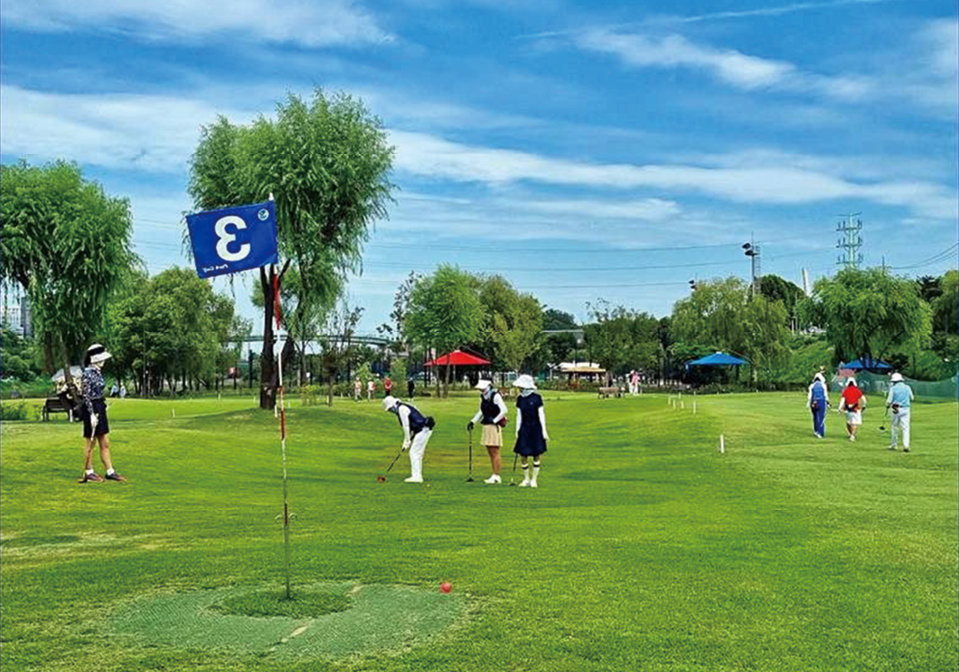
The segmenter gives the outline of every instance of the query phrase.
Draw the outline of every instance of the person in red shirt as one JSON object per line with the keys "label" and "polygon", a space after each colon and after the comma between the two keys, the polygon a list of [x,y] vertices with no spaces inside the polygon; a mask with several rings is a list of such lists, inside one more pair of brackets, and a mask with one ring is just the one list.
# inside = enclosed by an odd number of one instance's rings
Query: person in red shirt
{"label": "person in red shirt", "polygon": [[846,413],[846,424],[847,432],[850,441],[855,441],[858,428],[862,423],[862,411],[866,404],[866,398],[864,394],[858,386],[854,378],[849,378],[842,393],[839,407],[837,411]]}
{"label": "person in red shirt", "polygon": [[385,396],[392,396],[392,379],[388,376],[384,379],[383,384],[384,388]]}

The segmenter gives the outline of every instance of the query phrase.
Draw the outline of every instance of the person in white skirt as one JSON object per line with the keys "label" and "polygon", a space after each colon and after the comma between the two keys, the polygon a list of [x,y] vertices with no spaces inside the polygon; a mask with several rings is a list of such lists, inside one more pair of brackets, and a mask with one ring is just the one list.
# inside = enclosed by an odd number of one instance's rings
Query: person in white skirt
{"label": "person in white skirt", "polygon": [[490,484],[501,484],[501,463],[502,429],[506,424],[508,410],[501,396],[490,380],[481,379],[474,387],[480,391],[480,406],[478,411],[467,424],[468,431],[472,431],[476,422],[480,422],[482,427],[482,443],[487,449],[491,463],[492,475],[483,482]]}
{"label": "person in white skirt", "polygon": [[847,434],[850,441],[855,441],[858,427],[862,425],[862,412],[866,404],[866,398],[864,394],[858,387],[855,378],[849,378],[842,393],[839,406],[837,413],[845,412],[846,416],[846,422]]}

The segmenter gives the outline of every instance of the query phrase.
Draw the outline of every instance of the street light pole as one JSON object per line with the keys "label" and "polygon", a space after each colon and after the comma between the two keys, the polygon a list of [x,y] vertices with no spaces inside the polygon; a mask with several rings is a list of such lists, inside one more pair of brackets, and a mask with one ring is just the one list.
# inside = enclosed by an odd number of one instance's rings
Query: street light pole
{"label": "street light pole", "polygon": [[751,241],[743,244],[744,254],[751,258],[751,286],[752,294],[755,295],[759,290],[758,283],[759,277],[759,263],[760,249],[758,245],[754,243],[751,238]]}

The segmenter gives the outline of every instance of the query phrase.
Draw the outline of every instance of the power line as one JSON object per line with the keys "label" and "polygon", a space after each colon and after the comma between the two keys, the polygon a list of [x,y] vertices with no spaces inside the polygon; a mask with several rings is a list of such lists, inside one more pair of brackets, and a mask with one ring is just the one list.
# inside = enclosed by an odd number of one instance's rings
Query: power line
{"label": "power line", "polygon": [[920,262],[909,265],[894,267],[887,267],[891,270],[904,270],[918,268],[936,263],[944,260],[957,251],[959,251],[959,242],[946,249],[941,251],[935,255]]}

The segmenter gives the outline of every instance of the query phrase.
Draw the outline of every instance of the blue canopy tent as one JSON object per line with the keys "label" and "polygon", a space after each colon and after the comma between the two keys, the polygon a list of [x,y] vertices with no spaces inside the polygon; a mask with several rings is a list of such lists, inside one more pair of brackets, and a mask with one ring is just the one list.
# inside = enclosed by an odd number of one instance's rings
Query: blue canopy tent
{"label": "blue canopy tent", "polygon": [[[685,363],[685,369],[687,373],[686,379],[695,386],[717,382],[716,376],[713,372],[723,372],[720,379],[728,383],[730,378],[728,369],[719,367],[740,366],[747,363],[744,359],[717,351],[716,353]],[[705,367],[710,369],[710,373],[703,372],[693,374],[690,367]]]}
{"label": "blue canopy tent", "polygon": [[856,371],[866,370],[876,372],[882,372],[889,371],[893,369],[892,365],[868,356],[844,364],[840,364],[839,369],[848,369]]}
{"label": "blue canopy tent", "polygon": [[692,366],[738,366],[746,364],[746,360],[721,352],[716,353],[691,361],[687,362],[685,366],[687,370]]}

